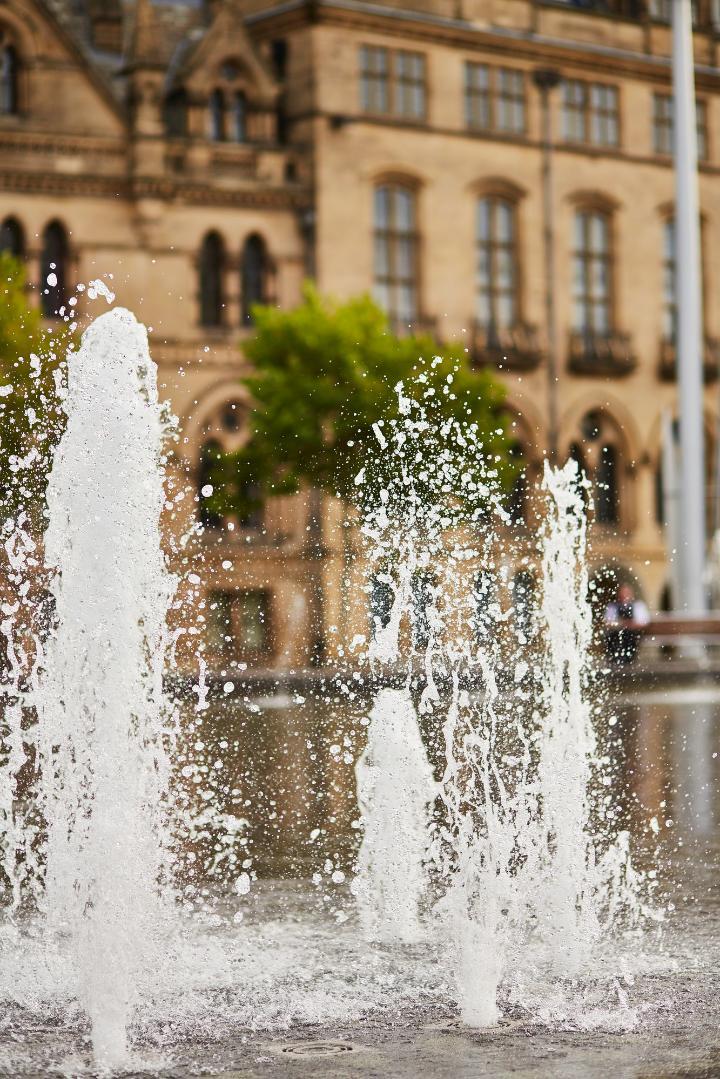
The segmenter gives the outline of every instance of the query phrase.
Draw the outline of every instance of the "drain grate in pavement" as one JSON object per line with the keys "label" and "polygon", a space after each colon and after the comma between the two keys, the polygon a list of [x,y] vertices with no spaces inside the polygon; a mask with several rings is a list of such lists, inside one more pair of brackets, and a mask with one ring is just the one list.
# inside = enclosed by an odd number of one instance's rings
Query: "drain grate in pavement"
{"label": "drain grate in pavement", "polygon": [[440,1031],[459,1031],[469,1034],[477,1033],[486,1034],[499,1034],[521,1029],[528,1026],[527,1021],[501,1018],[496,1025],[485,1027],[472,1027],[465,1024],[460,1018],[450,1017],[445,1020],[426,1025],[425,1029]]}
{"label": "drain grate in pavement", "polygon": [[348,1053],[354,1051],[354,1046],[344,1042],[320,1041],[316,1042],[299,1042],[284,1046],[281,1050],[282,1054],[300,1057],[313,1057],[330,1056]]}

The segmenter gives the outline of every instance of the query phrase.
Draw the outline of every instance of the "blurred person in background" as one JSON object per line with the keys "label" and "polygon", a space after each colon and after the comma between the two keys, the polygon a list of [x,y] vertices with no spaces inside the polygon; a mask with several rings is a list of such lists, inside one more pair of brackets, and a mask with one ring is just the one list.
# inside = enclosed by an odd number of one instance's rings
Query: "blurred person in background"
{"label": "blurred person in background", "polygon": [[643,628],[648,624],[650,618],[647,606],[642,600],[636,599],[631,585],[624,583],[619,585],[615,600],[608,604],[605,613],[605,644],[607,656],[614,665],[627,665],[636,659]]}

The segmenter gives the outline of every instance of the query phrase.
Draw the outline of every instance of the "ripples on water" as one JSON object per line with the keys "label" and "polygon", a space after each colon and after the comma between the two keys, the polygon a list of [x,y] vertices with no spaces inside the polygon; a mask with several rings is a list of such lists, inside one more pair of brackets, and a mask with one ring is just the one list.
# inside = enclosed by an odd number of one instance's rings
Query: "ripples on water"
{"label": "ripples on water", "polygon": [[[212,858],[212,829],[187,852],[202,870],[180,898],[182,923],[171,914],[163,929],[164,961],[142,975],[132,1037],[145,1064],[168,1065],[194,1043],[222,1056],[222,1045],[252,1032],[326,1029],[361,1022],[366,1029],[415,1027],[455,1015],[453,973],[444,944],[429,921],[425,944],[393,947],[370,944],[360,938],[353,899],[338,867],[348,866],[357,843],[352,766],[329,747],[337,745],[337,723],[351,731],[365,711],[309,702],[280,708],[226,704],[208,713],[204,735],[207,760],[214,757],[217,741],[229,742],[224,761],[237,775],[224,777],[230,788],[241,778],[249,796],[240,854],[251,860],[249,891],[203,882]],[[720,702],[711,691],[679,691],[627,699],[615,709],[626,753],[618,763],[622,810],[647,861],[656,863],[663,925],[613,941],[574,980],[550,977],[531,945],[510,958],[500,993],[501,1013],[533,1030],[637,1033],[706,1019],[717,997],[720,929],[715,870],[720,852],[714,840],[719,788],[714,749],[720,724]],[[3,1000],[0,1051],[2,1074],[31,1074],[34,1069],[80,1068],[90,1031],[72,993],[71,958],[42,935],[26,935],[21,945],[12,926],[0,930],[0,996]],[[709,756],[711,772],[697,774],[698,754]],[[262,750],[246,754],[262,726]],[[301,874],[316,881],[277,878]]]}

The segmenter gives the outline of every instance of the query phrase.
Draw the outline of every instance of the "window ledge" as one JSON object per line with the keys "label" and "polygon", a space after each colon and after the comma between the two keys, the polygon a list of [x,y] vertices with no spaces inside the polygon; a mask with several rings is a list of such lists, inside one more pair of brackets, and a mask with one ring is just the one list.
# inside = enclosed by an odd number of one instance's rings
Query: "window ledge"
{"label": "window ledge", "polygon": [[496,329],[475,322],[473,329],[472,347],[473,351],[473,360],[476,366],[486,366],[501,367],[508,370],[532,370],[538,366],[542,357],[539,335],[536,327],[521,322],[509,328]]}
{"label": "window ledge", "polygon": [[[720,373],[720,340],[706,335],[704,339],[703,366],[703,375],[705,383],[716,381]],[[677,377],[676,350],[675,341],[664,337],[660,343],[658,367],[658,376],[665,381],[674,381]]]}
{"label": "window ledge", "polygon": [[570,337],[568,355],[568,369],[572,372],[580,375],[621,377],[630,374],[637,365],[637,359],[632,351],[629,335],[620,333],[600,334],[571,332]]}

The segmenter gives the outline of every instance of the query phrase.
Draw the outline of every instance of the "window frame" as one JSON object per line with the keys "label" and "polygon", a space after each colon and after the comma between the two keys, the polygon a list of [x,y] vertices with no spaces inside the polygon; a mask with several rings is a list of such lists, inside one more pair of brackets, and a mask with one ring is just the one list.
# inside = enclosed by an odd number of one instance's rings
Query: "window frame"
{"label": "window frame", "polygon": [[[227,308],[225,293],[225,282],[226,250],[222,235],[216,230],[209,230],[203,237],[200,248],[198,264],[199,284],[199,325],[206,329],[222,329],[225,324],[225,316]],[[211,254],[215,256],[212,270],[216,278],[216,303],[212,305],[214,310],[213,318],[206,317],[210,309],[205,305],[208,298],[206,291],[205,273],[208,267],[207,256]]]}
{"label": "window frame", "polygon": [[0,118],[18,117],[20,113],[20,58],[18,50],[10,37],[0,28]]}
{"label": "window frame", "polygon": [[[26,257],[26,235],[22,224],[16,216],[9,214],[0,221],[0,253],[6,253],[21,261]],[[9,238],[10,244],[4,242]]]}
{"label": "window frame", "polygon": [[428,65],[426,53],[418,50],[402,49],[363,42],[359,47],[359,94],[360,110],[364,115],[389,118],[420,124],[427,121],[428,111]]}
{"label": "window frame", "polygon": [[[400,180],[386,179],[376,183],[373,188],[373,292],[378,303],[386,313],[392,326],[397,327],[414,324],[420,317],[421,276],[420,239],[418,224],[418,192],[416,186]],[[398,224],[399,209],[398,196],[408,196],[411,209],[411,228],[405,229]],[[403,287],[410,289],[413,310],[410,315],[401,312],[401,307],[395,300]],[[411,273],[410,277],[394,271],[403,258],[402,251],[403,244],[409,244]],[[384,191],[388,193],[387,223],[378,224],[378,200]],[[378,245],[384,246],[387,272],[378,273]],[[387,303],[377,294],[381,288],[387,294]]]}
{"label": "window frame", "polygon": [[[621,509],[620,470],[622,458],[617,442],[611,439],[604,441],[600,448],[593,478],[593,489],[595,512],[594,519],[596,524],[605,528],[617,527],[621,522]],[[611,476],[612,482],[608,483],[607,478]]]}
{"label": "window frame", "polygon": [[217,86],[210,93],[208,100],[208,107],[209,137],[210,141],[217,144],[223,144],[227,142],[227,104],[224,91]]}
{"label": "window frame", "polygon": [[[608,209],[596,206],[580,206],[575,208],[573,215],[572,266],[571,282],[572,312],[571,324],[574,333],[585,339],[609,339],[615,332],[615,272],[613,224],[613,215]],[[591,233],[593,219],[601,220],[605,233],[605,250],[599,253],[593,250]],[[605,265],[606,294],[598,300],[593,291],[594,266]],[[600,304],[606,312],[606,329],[599,329],[595,323],[595,312]],[[578,263],[581,269],[582,291],[577,294],[575,286]],[[583,324],[579,325],[576,320],[576,306],[581,303],[584,314]],[[578,221],[582,222],[582,246],[578,247],[576,241]],[[588,312],[592,312],[592,318],[587,318]]]}
{"label": "window frame", "polygon": [[[261,233],[254,231],[245,236],[241,250],[240,259],[240,282],[241,286],[240,295],[241,313],[240,326],[247,327],[254,325],[251,308],[257,304],[264,305],[269,304],[269,283],[270,261],[267,242]],[[246,286],[251,277],[252,269],[255,281],[259,281],[260,287],[256,290],[249,290]],[[253,263],[248,259],[251,252],[254,258],[257,254],[257,261]]]}
{"label": "window frame", "polygon": [[[475,316],[477,323],[487,330],[499,331],[512,329],[521,323],[521,303],[517,201],[497,193],[482,193],[476,199],[475,250],[476,262],[475,303]],[[509,258],[512,281],[509,289],[502,287],[498,284],[498,262],[502,261],[504,254]],[[502,298],[510,296],[512,316],[509,322],[497,317]],[[501,236],[500,217],[503,211],[509,213],[510,237],[506,240]],[[486,238],[481,235],[481,215],[483,205],[487,206],[488,230]],[[481,268],[484,252],[488,264],[487,287],[483,288],[481,280]],[[481,310],[483,296],[486,297],[489,316],[486,322]]]}
{"label": "window frame", "polygon": [[[60,319],[59,309],[67,302],[69,290],[70,253],[70,243],[68,230],[60,220],[54,218],[45,225],[41,238],[40,271],[40,298],[43,317],[50,320]],[[48,252],[49,238],[53,234],[59,242],[57,250],[53,253]],[[46,283],[50,271],[56,275],[57,283],[52,287]],[[58,306],[52,307],[54,301]]]}
{"label": "window frame", "polygon": [[[487,64],[481,61],[465,60],[463,93],[465,128],[469,131],[484,131],[507,136],[524,136],[527,132],[527,83],[526,72],[521,68]],[[501,122],[500,115],[507,110],[510,115],[517,116],[519,111],[520,122]],[[508,84],[515,82],[514,88]],[[486,117],[482,123],[482,114]],[[474,118],[479,115],[479,122]]]}
{"label": "window frame", "polygon": [[[571,145],[582,145],[607,150],[616,150],[622,148],[620,88],[619,84],[572,78],[564,78],[561,104],[562,142]],[[613,138],[606,135],[610,129],[613,133]]]}
{"label": "window frame", "polygon": [[[674,112],[672,95],[654,90],[652,108],[652,145],[654,154],[661,157],[672,157],[674,150]],[[708,117],[708,103],[706,98],[700,96],[696,101],[696,130],[698,162],[702,164],[709,162],[710,156]]]}

